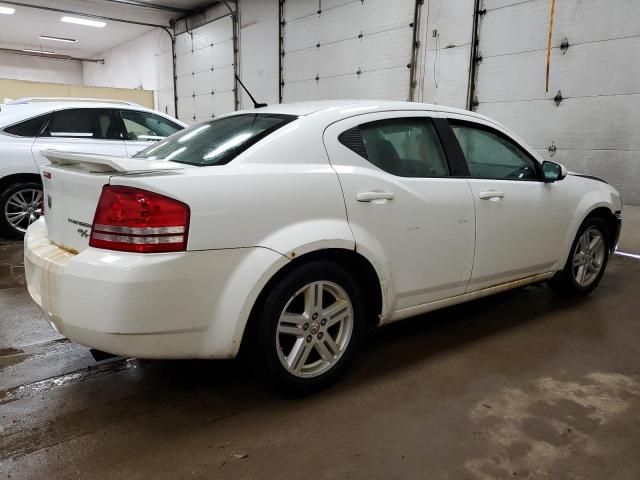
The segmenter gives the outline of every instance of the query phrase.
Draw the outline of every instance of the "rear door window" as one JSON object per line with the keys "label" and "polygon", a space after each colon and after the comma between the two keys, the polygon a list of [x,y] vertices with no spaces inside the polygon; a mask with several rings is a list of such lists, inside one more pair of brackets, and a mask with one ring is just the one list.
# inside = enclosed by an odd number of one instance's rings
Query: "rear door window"
{"label": "rear door window", "polygon": [[80,109],[70,109],[54,111],[48,126],[45,131],[45,136],[53,137],[74,138],[99,139],[123,139],[112,110],[110,109],[93,109],[84,108]]}
{"label": "rear door window", "polygon": [[404,177],[441,177],[450,175],[447,160],[432,120],[428,118],[396,118],[365,123],[342,133],[338,138],[341,143],[365,158],[371,163],[382,170],[394,175]]}
{"label": "rear door window", "polygon": [[254,113],[234,115],[223,117],[189,127],[154,145],[138,153],[135,157],[144,158],[169,160],[173,162],[202,166],[222,165],[228,163],[251,146],[283,126],[295,120],[297,116],[278,114],[265,114]]}

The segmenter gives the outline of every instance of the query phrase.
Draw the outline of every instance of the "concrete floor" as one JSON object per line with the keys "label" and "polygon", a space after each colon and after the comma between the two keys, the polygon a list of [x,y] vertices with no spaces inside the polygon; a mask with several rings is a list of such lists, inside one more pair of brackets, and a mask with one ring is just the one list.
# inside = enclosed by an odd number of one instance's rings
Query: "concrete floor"
{"label": "concrete floor", "polygon": [[[236,362],[152,362],[118,358],[96,364],[86,349],[60,338],[47,324],[24,290],[21,244],[0,241],[0,479],[114,478],[141,479],[209,478],[260,479],[268,478],[475,479],[505,478],[604,479],[639,479],[640,471],[640,259],[614,255],[601,285],[588,299],[559,300],[543,285],[528,287],[392,325],[371,334],[367,346],[351,372],[335,388],[303,400],[286,400],[267,391]],[[625,228],[619,250],[640,254],[640,207],[625,209]]]}

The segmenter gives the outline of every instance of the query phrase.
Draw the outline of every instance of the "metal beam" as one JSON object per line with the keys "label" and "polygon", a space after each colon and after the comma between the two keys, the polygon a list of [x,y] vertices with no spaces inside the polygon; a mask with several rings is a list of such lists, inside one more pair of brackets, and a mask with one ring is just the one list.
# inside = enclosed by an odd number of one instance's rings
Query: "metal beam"
{"label": "metal beam", "polygon": [[164,5],[155,4],[150,2],[144,2],[136,0],[102,0],[102,1],[130,6],[153,9],[171,12],[184,14],[188,14],[195,13],[195,10]]}
{"label": "metal beam", "polygon": [[42,10],[65,14],[80,16],[102,20],[108,21],[125,23],[142,26],[160,28],[165,28],[169,25],[155,24],[124,19],[87,13],[52,7],[33,5],[11,0],[2,0],[2,4]]}
{"label": "metal beam", "polygon": [[23,51],[25,50],[6,48],[0,48],[0,53],[5,53],[28,56],[32,56],[50,59],[66,60],[69,61],[71,60],[76,61],[96,63],[104,64],[104,59],[92,59],[80,57],[74,57],[69,55],[55,54],[50,54],[40,53],[35,51],[31,52]]}

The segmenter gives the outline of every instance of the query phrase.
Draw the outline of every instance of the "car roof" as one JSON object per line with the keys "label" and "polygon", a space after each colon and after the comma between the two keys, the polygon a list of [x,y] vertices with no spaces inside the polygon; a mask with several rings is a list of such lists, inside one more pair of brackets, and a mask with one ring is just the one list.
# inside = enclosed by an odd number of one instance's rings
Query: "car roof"
{"label": "car roof", "polygon": [[355,113],[370,113],[386,111],[406,110],[429,111],[459,114],[495,122],[484,115],[458,108],[432,104],[403,101],[373,100],[339,99],[335,100],[315,101],[309,101],[290,103],[276,104],[254,110],[248,110],[243,112],[286,114],[300,116],[311,116],[315,114],[321,114],[326,117],[333,117],[333,121],[351,116]]}
{"label": "car roof", "polygon": [[187,124],[163,113],[134,103],[99,99],[77,99],[55,98],[25,98],[13,101],[3,105],[0,111],[0,127],[4,127],[25,120],[53,111],[72,108],[116,108],[124,110],[132,110],[150,112],[164,117],[183,126]]}

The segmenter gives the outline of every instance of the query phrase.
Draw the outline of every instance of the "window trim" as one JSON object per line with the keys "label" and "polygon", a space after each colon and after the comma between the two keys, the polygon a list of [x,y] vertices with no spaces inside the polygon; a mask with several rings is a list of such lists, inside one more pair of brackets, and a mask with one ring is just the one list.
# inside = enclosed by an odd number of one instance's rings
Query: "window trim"
{"label": "window trim", "polygon": [[[122,128],[118,121],[113,108],[105,107],[86,107],[75,107],[58,109],[50,112],[45,126],[40,132],[39,137],[58,139],[56,140],[65,139],[80,139],[96,141],[123,141],[122,134]],[[72,110],[105,110],[109,113],[116,127],[119,138],[101,138],[89,137],[80,135],[76,136],[71,135],[59,136],[51,135],[49,130],[50,124],[56,113],[70,111]],[[43,134],[47,132],[47,136]]]}
{"label": "window trim", "polygon": [[[116,118],[117,118],[123,141],[137,141],[147,143],[151,142],[146,140],[135,139],[129,138],[129,134],[127,130],[126,125],[122,116],[122,112],[133,112],[141,114],[147,114],[159,117],[174,125],[179,128],[173,133],[176,133],[185,129],[183,126],[169,119],[157,114],[157,113],[140,110],[130,109],[118,109],[115,113]],[[166,135],[163,139],[167,137],[171,135]]]}
{"label": "window trim", "polygon": [[[517,141],[508,135],[490,126],[484,124],[471,121],[451,118],[443,118],[447,123],[456,145],[465,164],[468,174],[466,178],[490,180],[511,181],[524,182],[522,181],[537,182],[545,182],[542,173],[541,163],[534,157]],[[515,146],[528,158],[533,162],[536,173],[536,178],[524,178],[526,179],[510,178],[480,177],[471,175],[466,157],[458,140],[453,130],[453,126],[462,126],[485,131],[508,141]]]}
{"label": "window trim", "polygon": [[[443,120],[436,117],[421,115],[409,115],[407,116],[389,117],[376,120],[365,121],[342,131],[336,137],[338,143],[365,160],[372,167],[396,178],[413,179],[443,179],[456,178],[455,172],[459,169],[457,163],[450,160],[449,152],[446,143],[443,139],[441,132],[436,120]],[[371,162],[368,158],[363,156],[342,142],[339,138],[345,133],[352,130],[358,130],[361,137],[362,143],[366,151],[360,130],[360,126],[376,123],[395,121],[408,121],[406,120],[421,121],[419,122],[431,123],[433,127],[440,145],[448,172],[446,175],[424,176],[406,176],[398,175],[383,169]]]}

